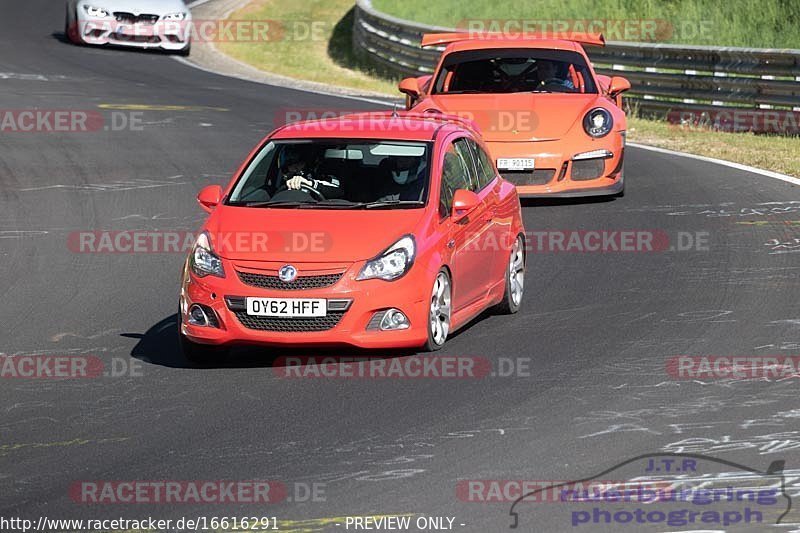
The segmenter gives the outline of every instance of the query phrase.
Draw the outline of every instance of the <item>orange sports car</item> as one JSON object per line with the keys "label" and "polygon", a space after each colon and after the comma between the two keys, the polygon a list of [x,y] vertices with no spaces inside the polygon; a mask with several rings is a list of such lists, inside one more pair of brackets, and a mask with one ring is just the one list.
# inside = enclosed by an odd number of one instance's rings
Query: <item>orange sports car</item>
{"label": "orange sports car", "polygon": [[425,35],[421,46],[447,45],[432,75],[405,79],[399,85],[400,91],[407,95],[407,108],[420,112],[438,112],[470,118],[479,125],[487,145],[502,176],[516,185],[521,197],[547,196],[562,197],[624,194],[623,167],[627,117],[621,107],[621,94],[631,86],[625,78],[596,75],[582,44],[602,46],[605,42],[602,35],[570,34],[568,38],[545,38],[529,35],[506,36],[497,34],[451,33]]}

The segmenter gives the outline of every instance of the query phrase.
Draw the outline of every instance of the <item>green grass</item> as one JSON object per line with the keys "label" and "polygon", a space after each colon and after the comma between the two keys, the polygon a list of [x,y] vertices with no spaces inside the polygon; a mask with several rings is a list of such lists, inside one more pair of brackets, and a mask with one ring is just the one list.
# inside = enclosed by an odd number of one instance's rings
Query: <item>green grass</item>
{"label": "green grass", "polygon": [[[464,26],[466,21],[526,21],[538,24],[544,21],[566,21],[573,25],[577,21],[596,20],[633,21],[633,27],[643,27],[635,21],[666,21],[665,29],[654,32],[646,31],[646,35],[654,35],[656,39],[643,39],[675,43],[759,47],[800,48],[800,2],[793,0],[518,0],[511,2],[499,2],[495,0],[373,0],[373,4],[378,10],[406,19],[444,26]],[[622,39],[605,32],[608,40],[641,40],[636,38]]]}
{"label": "green grass", "polygon": [[[219,46],[224,52],[264,70],[304,80],[311,80],[349,88],[378,92],[399,97],[396,87],[397,79],[359,61],[352,52],[351,43],[353,16],[353,0],[307,0],[292,3],[279,0],[254,0],[250,5],[231,15],[231,19],[243,19],[293,21],[315,20],[321,22],[324,29],[315,39],[300,41],[249,43],[224,43]],[[629,141],[636,142],[723,159],[800,177],[800,137],[788,137],[704,131],[681,127],[654,120],[631,117],[629,121]],[[430,10],[441,9],[440,5],[430,2]],[[483,0],[470,0],[478,4]],[[544,6],[550,0],[542,0]]]}
{"label": "green grass", "polygon": [[350,0],[256,0],[231,15],[232,20],[278,21],[285,31],[280,39],[264,42],[224,42],[217,45],[221,51],[235,58],[266,71],[295,78],[322,83],[329,83],[359,89],[395,94],[397,80],[362,62],[353,54],[350,41],[352,33],[354,1]]}

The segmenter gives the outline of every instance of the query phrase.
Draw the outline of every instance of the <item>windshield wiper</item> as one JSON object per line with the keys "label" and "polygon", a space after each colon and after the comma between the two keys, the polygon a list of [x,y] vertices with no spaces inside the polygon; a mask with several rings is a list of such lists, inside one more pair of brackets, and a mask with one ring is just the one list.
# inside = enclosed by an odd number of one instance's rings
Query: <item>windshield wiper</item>
{"label": "windshield wiper", "polygon": [[313,202],[285,201],[254,201],[250,202],[240,202],[230,203],[231,206],[250,207],[276,207],[289,208],[298,207],[306,205],[313,205]]}
{"label": "windshield wiper", "polygon": [[393,208],[398,207],[409,206],[413,205],[416,206],[420,206],[424,205],[424,201],[395,200],[390,201],[372,202],[363,205],[367,209]]}
{"label": "windshield wiper", "polygon": [[305,203],[302,207],[305,208],[340,209],[354,209],[363,207],[365,204],[361,202],[350,202],[338,200],[324,200],[326,201],[312,202]]}

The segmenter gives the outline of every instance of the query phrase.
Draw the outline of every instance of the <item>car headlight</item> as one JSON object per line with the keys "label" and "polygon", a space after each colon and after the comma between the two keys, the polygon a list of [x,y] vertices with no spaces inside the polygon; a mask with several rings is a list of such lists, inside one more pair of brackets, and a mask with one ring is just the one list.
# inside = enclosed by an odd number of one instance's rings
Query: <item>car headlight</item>
{"label": "car headlight", "polygon": [[211,275],[224,278],[225,274],[221,259],[214,252],[208,234],[203,231],[198,237],[192,252],[190,263],[192,271],[199,277],[203,277]]}
{"label": "car headlight", "polygon": [[101,18],[105,18],[109,16],[109,12],[102,8],[94,6],[88,4],[84,4],[84,9],[90,17]]}
{"label": "car headlight", "polygon": [[609,111],[603,108],[594,108],[587,113],[584,118],[583,123],[584,128],[587,134],[594,138],[598,138],[606,136],[611,130],[613,126],[613,119]]}
{"label": "car headlight", "polygon": [[167,21],[181,21],[185,20],[187,16],[185,12],[181,12],[177,13],[173,13],[162,16],[162,20]]}
{"label": "car headlight", "polygon": [[356,279],[358,280],[379,279],[389,281],[397,279],[404,275],[409,270],[413,263],[415,256],[415,243],[414,239],[410,234],[401,238],[377,257],[367,262]]}

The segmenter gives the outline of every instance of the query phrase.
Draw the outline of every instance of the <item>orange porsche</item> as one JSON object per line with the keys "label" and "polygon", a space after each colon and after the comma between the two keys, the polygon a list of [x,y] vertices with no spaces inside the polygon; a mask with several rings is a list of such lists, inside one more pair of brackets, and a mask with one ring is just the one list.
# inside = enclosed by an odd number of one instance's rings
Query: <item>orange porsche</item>
{"label": "orange porsche", "polygon": [[515,184],[521,197],[553,196],[564,197],[624,194],[623,164],[626,133],[626,116],[621,107],[621,94],[631,87],[626,78],[597,75],[582,45],[604,46],[603,35],[571,34],[566,38],[546,38],[524,34],[512,36],[487,33],[425,34],[422,47],[446,45],[432,76],[404,79],[398,87],[407,97],[407,108],[420,112],[444,113],[469,118],[478,124],[499,171],[505,179]]}

